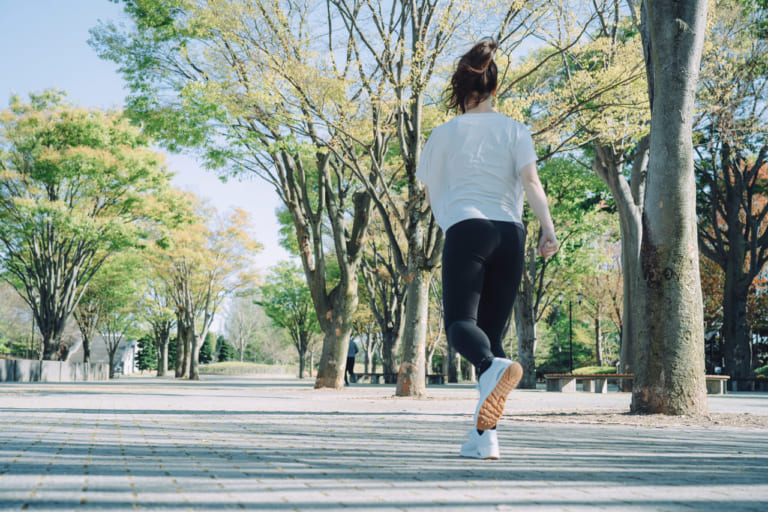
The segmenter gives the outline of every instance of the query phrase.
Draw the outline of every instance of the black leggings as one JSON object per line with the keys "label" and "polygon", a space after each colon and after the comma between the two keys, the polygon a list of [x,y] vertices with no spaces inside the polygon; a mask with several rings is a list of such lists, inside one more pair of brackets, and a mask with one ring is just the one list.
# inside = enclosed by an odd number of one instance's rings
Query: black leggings
{"label": "black leggings", "polygon": [[442,270],[444,315],[448,342],[465,358],[477,367],[486,366],[493,357],[506,357],[502,344],[502,338],[509,322],[522,275],[524,260],[525,231],[521,225],[516,223],[478,219],[468,219],[452,226],[446,231]]}

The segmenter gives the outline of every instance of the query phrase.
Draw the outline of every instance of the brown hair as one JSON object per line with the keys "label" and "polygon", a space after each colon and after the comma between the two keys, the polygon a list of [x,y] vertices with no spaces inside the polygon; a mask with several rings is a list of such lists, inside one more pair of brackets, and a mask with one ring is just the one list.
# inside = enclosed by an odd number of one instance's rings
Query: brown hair
{"label": "brown hair", "polygon": [[497,86],[497,80],[498,70],[493,58],[497,45],[496,41],[492,38],[485,38],[477,43],[465,54],[459,60],[446,92],[446,105],[449,110],[456,109],[463,113],[488,98]]}

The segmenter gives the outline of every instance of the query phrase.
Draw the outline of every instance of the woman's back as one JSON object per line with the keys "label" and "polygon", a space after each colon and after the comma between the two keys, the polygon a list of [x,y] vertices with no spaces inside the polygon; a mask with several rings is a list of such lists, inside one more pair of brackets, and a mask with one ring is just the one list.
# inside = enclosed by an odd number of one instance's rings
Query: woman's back
{"label": "woman's back", "polygon": [[502,114],[491,112],[462,114],[435,129],[429,139],[422,154],[417,175],[427,186],[430,192],[430,202],[436,219],[444,230],[462,220],[477,218],[521,223],[523,192],[520,180],[520,169],[536,160],[533,142],[526,127]]}

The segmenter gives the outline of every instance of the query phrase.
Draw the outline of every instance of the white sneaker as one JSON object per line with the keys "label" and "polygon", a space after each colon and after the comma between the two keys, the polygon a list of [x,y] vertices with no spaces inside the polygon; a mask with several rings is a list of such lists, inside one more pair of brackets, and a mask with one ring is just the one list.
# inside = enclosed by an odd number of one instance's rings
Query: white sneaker
{"label": "white sneaker", "polygon": [[468,435],[468,439],[462,446],[460,452],[461,456],[489,460],[499,460],[499,448],[496,430],[490,430],[484,431],[482,435],[478,434],[477,429],[472,428]]}
{"label": "white sneaker", "polygon": [[523,376],[523,370],[520,364],[503,358],[494,358],[492,364],[481,376],[478,383],[478,389],[480,393],[480,397],[475,414],[475,427],[480,430],[488,431],[494,427],[503,414],[507,396],[517,385]]}

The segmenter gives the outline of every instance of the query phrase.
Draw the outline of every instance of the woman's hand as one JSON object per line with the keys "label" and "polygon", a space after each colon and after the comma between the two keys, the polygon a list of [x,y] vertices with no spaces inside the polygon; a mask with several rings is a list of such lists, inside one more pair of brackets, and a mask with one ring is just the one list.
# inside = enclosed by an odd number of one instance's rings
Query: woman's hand
{"label": "woman's hand", "polygon": [[549,210],[546,195],[537,174],[535,163],[533,162],[520,169],[522,184],[528,201],[542,228],[542,235],[538,247],[538,254],[545,258],[549,258],[557,252],[559,248]]}
{"label": "woman's hand", "polygon": [[538,247],[538,254],[546,258],[553,256],[559,249],[559,245],[556,238],[554,232],[547,231],[542,234]]}

